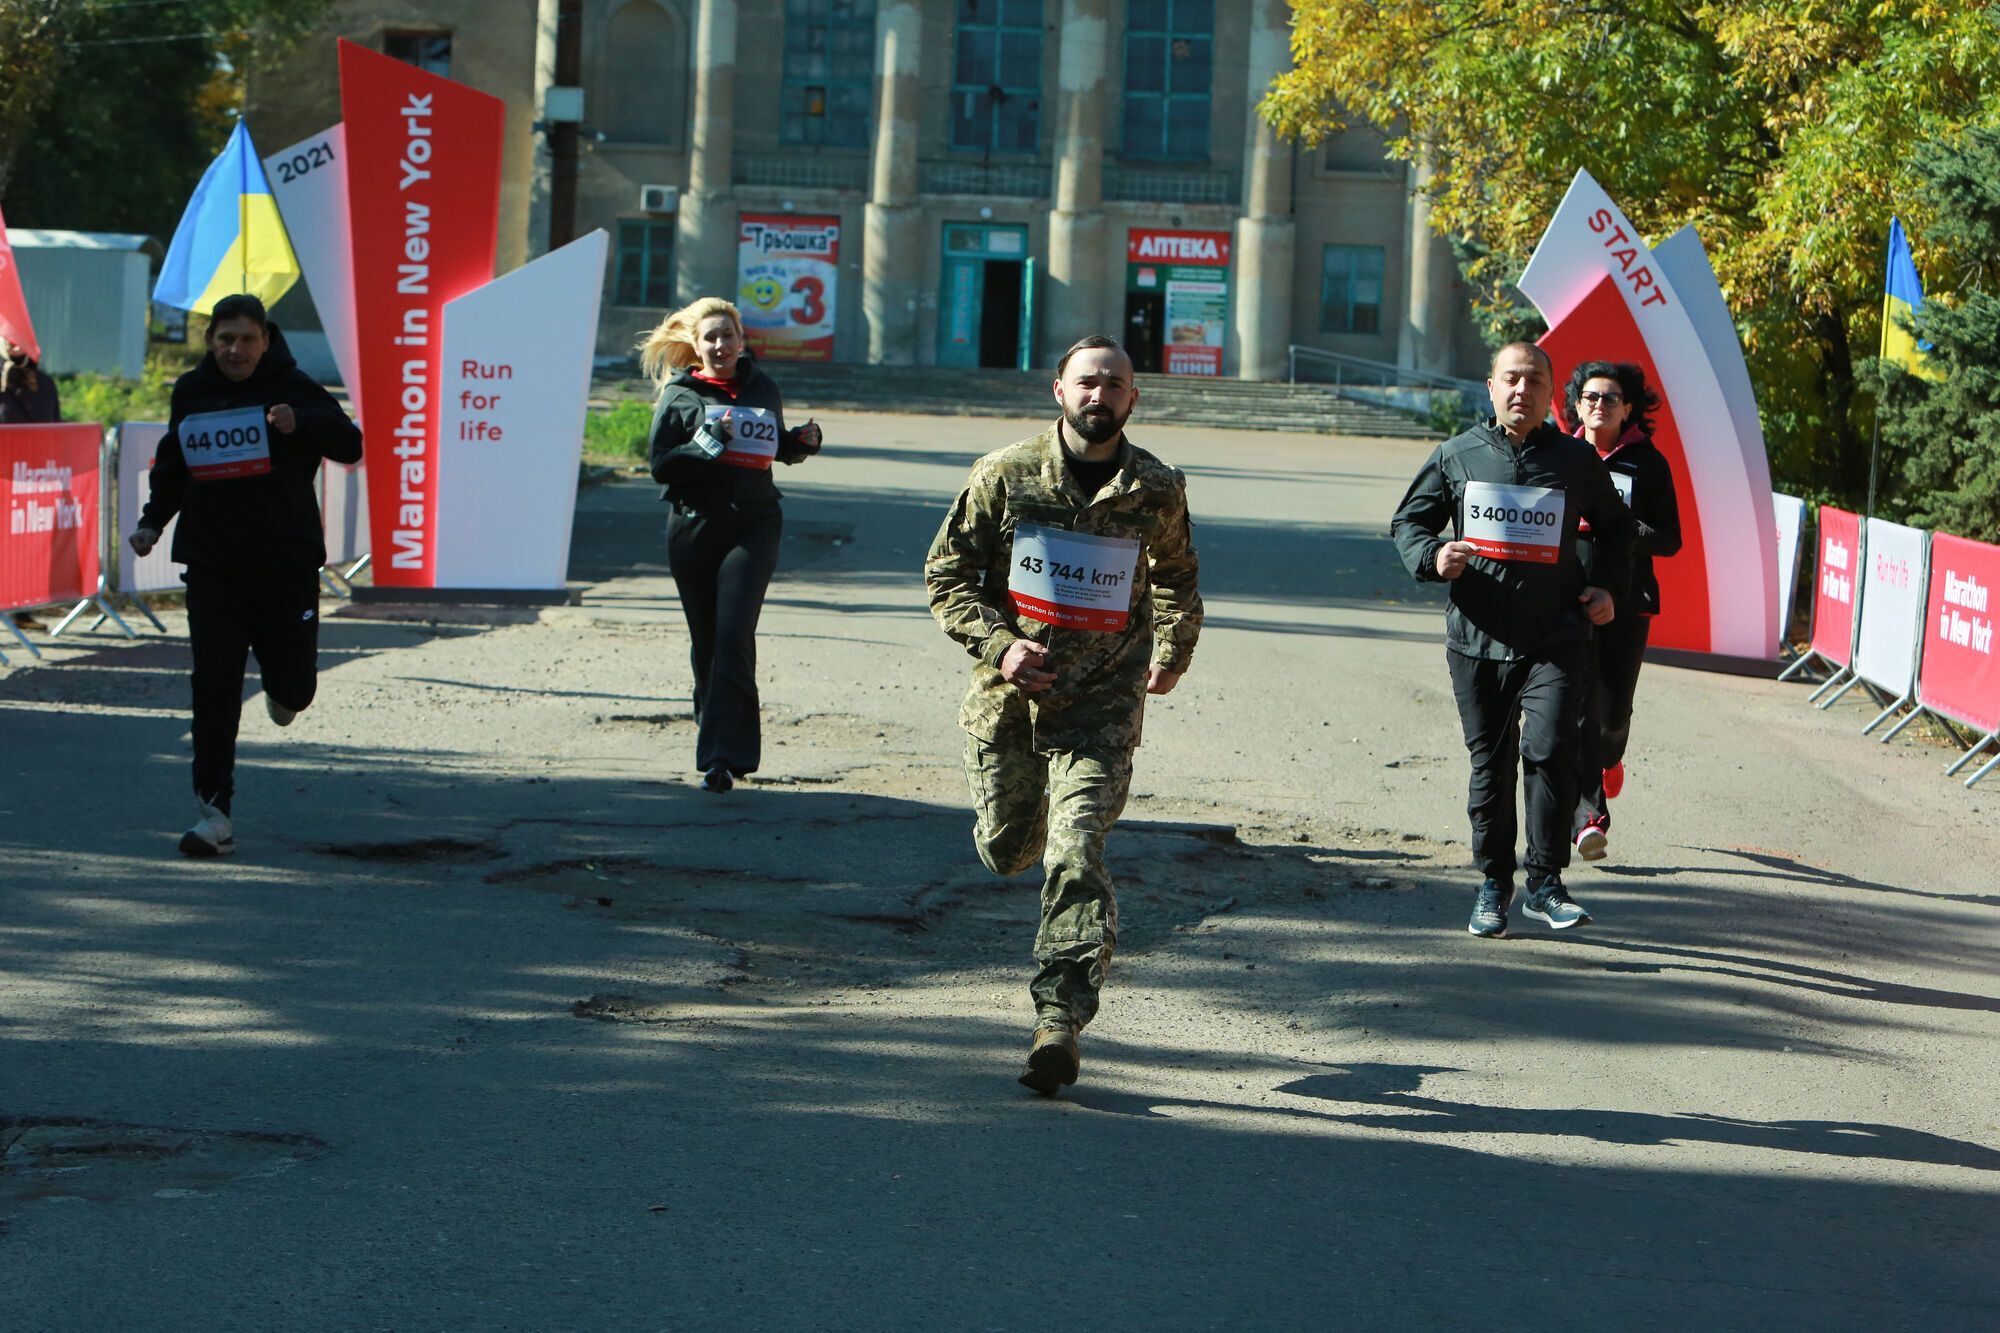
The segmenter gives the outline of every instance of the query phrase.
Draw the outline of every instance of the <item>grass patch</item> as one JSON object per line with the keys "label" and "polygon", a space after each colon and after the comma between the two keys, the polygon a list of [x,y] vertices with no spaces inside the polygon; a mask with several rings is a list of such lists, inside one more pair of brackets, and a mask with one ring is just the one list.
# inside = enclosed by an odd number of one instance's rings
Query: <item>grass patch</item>
{"label": "grass patch", "polygon": [[172,383],[198,360],[199,349],[165,346],[150,350],[141,376],[137,380],[96,374],[76,374],[55,376],[64,421],[115,425],[130,421],[167,422]]}
{"label": "grass patch", "polygon": [[645,461],[648,452],[652,423],[652,404],[647,401],[625,400],[601,409],[593,408],[586,416],[584,445],[586,461],[623,467]]}

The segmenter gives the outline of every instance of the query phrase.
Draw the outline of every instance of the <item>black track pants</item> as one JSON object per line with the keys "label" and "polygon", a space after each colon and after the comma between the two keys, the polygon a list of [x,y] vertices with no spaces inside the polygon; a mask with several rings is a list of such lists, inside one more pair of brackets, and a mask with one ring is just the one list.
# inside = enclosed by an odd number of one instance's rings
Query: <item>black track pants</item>
{"label": "black track pants", "polygon": [[1635,690],[1649,636],[1651,618],[1643,615],[1619,616],[1607,625],[1596,628],[1593,645],[1594,670],[1581,731],[1578,763],[1581,794],[1574,815],[1573,834],[1594,818],[1602,818],[1609,828],[1609,804],[1603,789],[1602,771],[1621,763],[1629,740]]}
{"label": "black track pants", "polygon": [[1577,799],[1577,748],[1588,676],[1588,641],[1563,645],[1538,658],[1508,662],[1484,660],[1448,652],[1447,659],[1472,768],[1468,800],[1474,861],[1480,872],[1506,884],[1514,880],[1518,823],[1516,809],[1517,766],[1526,791],[1527,852],[1519,862],[1531,875],[1562,870],[1571,858],[1571,818]]}
{"label": "black track pants", "polygon": [[715,515],[676,510],[668,525],[668,557],[690,633],[697,735],[695,762],[701,772],[721,765],[741,775],[759,767],[761,743],[755,636],[765,594],[776,567],[782,534],[782,512],[774,505],[748,512],[729,510]]}
{"label": "black track pants", "polygon": [[197,797],[228,812],[231,806],[236,743],[241,713],[247,654],[255,653],[265,692],[282,705],[302,712],[315,698],[320,585],[316,569],[307,568],[278,569],[251,574],[194,567],[185,576],[193,670],[193,783]]}

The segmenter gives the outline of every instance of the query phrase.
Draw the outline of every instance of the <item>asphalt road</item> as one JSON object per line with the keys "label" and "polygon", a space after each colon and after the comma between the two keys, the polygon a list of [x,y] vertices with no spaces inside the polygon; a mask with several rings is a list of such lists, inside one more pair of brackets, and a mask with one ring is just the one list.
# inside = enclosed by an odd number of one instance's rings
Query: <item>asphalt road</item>
{"label": "asphalt road", "polygon": [[1110,844],[1124,938],[1077,1088],[1050,1102],[1019,1089],[1036,884],[988,877],[972,853],[955,715],[967,664],[925,613],[918,562],[970,461],[1040,423],[834,414],[824,457],[787,473],[787,540],[761,633],[766,771],[723,798],[694,787],[686,646],[651,487],[593,487],[579,502],[573,571],[583,604],[544,612],[328,615],[319,703],[286,732],[246,707],[233,861],[185,863],[173,848],[188,820],[185,619],[137,644],[93,634],[0,677],[0,1329],[35,1330],[1075,1327],[1992,1328],[2000,1324],[2000,818],[2000,786],[1963,791],[1923,740],[1865,741],[1858,697],[1818,713],[1798,686],[1649,667],[1609,861],[1569,876],[1595,927],[1471,939],[1462,752],[1441,651],[1440,600],[1402,575],[1384,529],[1421,446],[1143,427],[1133,436],[1188,472],[1210,619],[1192,672],[1150,711],[1132,808]]}

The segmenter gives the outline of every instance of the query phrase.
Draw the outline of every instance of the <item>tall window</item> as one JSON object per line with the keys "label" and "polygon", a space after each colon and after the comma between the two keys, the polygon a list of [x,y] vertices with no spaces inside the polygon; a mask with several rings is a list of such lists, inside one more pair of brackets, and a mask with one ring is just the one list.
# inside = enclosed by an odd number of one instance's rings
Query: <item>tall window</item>
{"label": "tall window", "polygon": [[1033,153],[1037,146],[1041,80],[1043,25],[1043,0],[959,0],[951,108],[951,143],[954,149],[980,152]]}
{"label": "tall window", "polygon": [[614,303],[623,306],[664,307],[673,305],[672,276],[672,256],[675,222],[671,219],[621,219],[618,224],[618,242],[614,286]]}
{"label": "tall window", "polygon": [[1210,101],[1214,15],[1214,0],[1139,0],[1128,5],[1125,44],[1125,78],[1122,155],[1128,158],[1204,160],[1209,156]]}
{"label": "tall window", "polygon": [[450,77],[452,40],[450,33],[390,31],[384,34],[383,49],[385,54],[431,73],[444,77]]}
{"label": "tall window", "polygon": [[680,81],[662,77],[662,69],[685,68],[686,56],[681,29],[657,0],[636,0],[612,12],[606,27],[597,87],[590,90],[590,122],[614,141],[679,145],[683,136],[683,88]]}
{"label": "tall window", "polygon": [[1380,333],[1385,265],[1385,249],[1373,246],[1326,245],[1323,249],[1321,316],[1320,331],[1343,333]]}
{"label": "tall window", "polygon": [[787,143],[862,148],[868,147],[873,89],[875,0],[786,0],[780,138]]}

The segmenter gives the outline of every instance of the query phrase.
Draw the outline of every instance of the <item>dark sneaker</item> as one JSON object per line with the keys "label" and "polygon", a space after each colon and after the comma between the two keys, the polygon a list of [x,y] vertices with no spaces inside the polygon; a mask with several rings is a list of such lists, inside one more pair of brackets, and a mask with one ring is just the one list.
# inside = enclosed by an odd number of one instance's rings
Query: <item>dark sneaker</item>
{"label": "dark sneaker", "polygon": [[1579,857],[1586,861],[1599,861],[1607,855],[1607,843],[1608,821],[1601,817],[1591,819],[1577,834],[1575,840],[1575,848]]}
{"label": "dark sneaker", "polygon": [[1569,896],[1558,875],[1550,875],[1544,880],[1531,882],[1523,904],[1524,914],[1545,923],[1553,929],[1563,929],[1592,922],[1591,916]]}
{"label": "dark sneaker", "polygon": [[267,692],[265,696],[266,711],[273,723],[280,727],[288,727],[298,715],[298,711],[281,704]]}
{"label": "dark sneaker", "polygon": [[724,793],[730,791],[735,783],[733,777],[728,767],[717,765],[705,774],[701,785],[706,790],[713,793]]}
{"label": "dark sneaker", "polygon": [[1507,913],[1512,894],[1512,887],[1489,877],[1480,885],[1468,925],[1469,934],[1482,937],[1497,937],[1505,934],[1507,925]]}
{"label": "dark sneaker", "polygon": [[1066,1023],[1048,1023],[1036,1027],[1025,1067],[1017,1081],[1044,1096],[1055,1096],[1062,1086],[1075,1083],[1080,1071],[1080,1060],[1074,1026]]}

